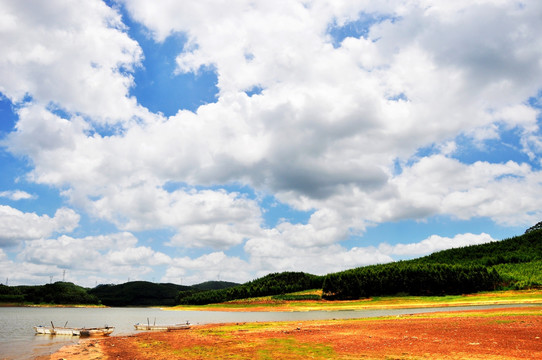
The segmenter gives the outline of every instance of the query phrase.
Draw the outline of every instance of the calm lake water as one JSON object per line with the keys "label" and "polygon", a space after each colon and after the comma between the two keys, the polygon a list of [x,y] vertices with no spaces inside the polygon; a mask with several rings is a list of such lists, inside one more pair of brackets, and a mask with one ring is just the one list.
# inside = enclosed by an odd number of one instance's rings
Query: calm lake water
{"label": "calm lake water", "polygon": [[28,360],[43,355],[51,354],[64,345],[74,344],[80,341],[78,337],[35,335],[33,326],[39,325],[50,326],[51,320],[55,326],[64,326],[67,321],[67,326],[78,327],[101,327],[107,325],[116,327],[113,335],[131,334],[135,332],[133,325],[137,323],[147,323],[148,318],[150,323],[163,324],[185,323],[187,321],[194,325],[212,323],[273,321],[286,321],[359,318],[457,310],[465,310],[519,306],[519,305],[451,307],[424,309],[398,309],[376,310],[342,311],[277,312],[227,312],[205,311],[170,311],[153,308],[42,308],[10,307],[0,308],[0,360]]}

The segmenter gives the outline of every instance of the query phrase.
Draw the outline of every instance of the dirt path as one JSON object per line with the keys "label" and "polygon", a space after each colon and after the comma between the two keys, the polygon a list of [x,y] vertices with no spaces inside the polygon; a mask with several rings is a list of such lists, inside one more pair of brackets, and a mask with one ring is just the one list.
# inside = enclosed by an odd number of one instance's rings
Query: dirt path
{"label": "dirt path", "polygon": [[380,319],[338,320],[294,322],[227,324],[198,326],[191,329],[171,332],[143,333],[131,336],[106,338],[99,340],[87,340],[78,345],[64,348],[59,352],[51,356],[52,360],[64,359],[69,360],[128,359],[132,360],[183,359],[380,359],[525,359],[542,359],[542,307],[427,314]]}

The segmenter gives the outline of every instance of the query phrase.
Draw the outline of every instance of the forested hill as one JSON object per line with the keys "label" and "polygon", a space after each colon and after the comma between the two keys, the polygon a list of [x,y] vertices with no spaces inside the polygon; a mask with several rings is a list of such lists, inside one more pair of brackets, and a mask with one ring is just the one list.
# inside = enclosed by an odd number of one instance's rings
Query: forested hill
{"label": "forested hill", "polygon": [[178,294],[189,291],[197,291],[219,289],[227,288],[238,285],[237,283],[218,281],[211,281],[190,286],[179,285],[168,283],[154,283],[143,281],[135,281],[116,285],[101,285],[89,290],[89,293],[99,298],[102,304],[109,306],[168,306],[175,305]]}
{"label": "forested hill", "polygon": [[101,303],[108,306],[142,306],[165,305],[173,305],[175,297],[179,291],[185,290],[189,288],[188,286],[177,285],[169,283],[161,284],[143,281],[134,281],[116,285],[99,285],[94,288],[89,290],[90,294],[95,296],[100,299]]}
{"label": "forested hill", "polygon": [[484,244],[446,250],[416,259],[386,264],[368,266],[326,275],[323,287],[323,296],[330,299],[347,299],[383,295],[393,295],[399,293],[415,295],[436,295],[468,293],[498,289],[522,289],[542,286],[542,222],[527,230],[525,234],[507,239]]}
{"label": "forested hill", "polygon": [[322,288],[323,276],[318,276],[301,272],[284,272],[282,273],[273,273],[249,282],[233,287],[225,289],[200,292],[187,291],[187,292],[179,292],[178,303],[183,304],[194,304],[199,305],[204,304],[224,302],[239,299],[272,295],[283,294],[304,290]]}
{"label": "forested hill", "polygon": [[190,286],[190,289],[195,290],[207,291],[208,290],[220,290],[240,285],[238,283],[223,281],[208,281],[198,284],[197,284]]}
{"label": "forested hill", "polygon": [[174,304],[179,293],[189,290],[197,291],[226,288],[240,284],[220,281],[211,281],[190,286],[185,286],[168,283],[155,283],[143,281],[135,281],[122,284],[99,285],[91,290],[68,282],[56,282],[51,284],[22,286],[12,286],[0,285],[0,303],[17,304],[25,304],[86,305],[127,306],[169,306]]}
{"label": "forested hill", "polygon": [[429,263],[475,265],[491,266],[510,263],[515,264],[542,260],[542,229],[535,229],[537,230],[527,231],[525,234],[507,239],[484,244],[470,246],[440,251],[427,256],[412,260],[412,262],[423,263]]}
{"label": "forested hill", "polygon": [[46,304],[69,305],[75,304],[92,305],[96,305],[100,304],[100,300],[95,296],[88,293],[87,289],[69,282],[56,282],[51,284],[28,286],[12,286],[0,285],[0,303],[9,303],[14,304],[23,303]]}

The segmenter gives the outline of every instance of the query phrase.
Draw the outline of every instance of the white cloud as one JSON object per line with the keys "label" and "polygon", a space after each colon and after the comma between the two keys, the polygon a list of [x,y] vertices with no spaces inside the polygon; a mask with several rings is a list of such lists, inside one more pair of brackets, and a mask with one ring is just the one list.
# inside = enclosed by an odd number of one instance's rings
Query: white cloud
{"label": "white cloud", "polygon": [[161,265],[170,263],[171,259],[167,255],[160,253],[155,252],[155,251],[148,247],[136,247],[115,251],[111,251],[107,254],[106,258],[112,263],[116,265],[124,265],[141,266],[142,264],[157,265]]}
{"label": "white cloud", "polygon": [[18,2],[6,1],[0,2],[1,23],[0,32],[0,43],[3,55],[0,61],[0,91],[15,103],[22,101],[27,94],[37,102],[44,104],[55,104],[62,109],[91,116],[94,121],[103,122],[114,122],[127,120],[135,114],[136,100],[128,96],[129,89],[133,84],[133,79],[129,74],[141,61],[141,50],[136,42],[127,36],[119,14],[100,0],[93,0],[82,3],[71,0],[54,0],[37,3],[33,1],[23,0]]}
{"label": "white cloud", "polygon": [[[542,203],[536,194],[541,190],[539,180],[541,175],[539,171],[534,171],[526,164],[520,164],[510,161],[503,164],[493,164],[485,162],[477,162],[471,165],[463,164],[457,160],[438,155],[422,159],[393,180],[393,184],[399,192],[401,201],[410,204],[413,209],[421,210],[426,209],[427,215],[438,214],[449,214],[461,219],[468,219],[474,217],[488,217],[503,225],[518,225],[534,223],[540,218],[541,214]],[[409,214],[402,214],[400,205],[390,219],[397,218],[406,218]]]}
{"label": "white cloud", "polygon": [[[171,266],[167,276],[189,275],[202,264],[213,264],[214,275],[222,263],[232,277],[245,278],[249,272],[299,268],[325,271],[340,263],[355,266],[371,261],[389,261],[389,254],[366,248],[345,249],[337,244],[352,234],[362,234],[367,226],[388,221],[445,215],[460,219],[486,217],[504,225],[533,224],[542,216],[540,173],[536,167],[516,161],[462,163],[452,157],[465,150],[455,139],[460,136],[468,137],[483,151],[485,141],[499,139],[503,130],[515,130],[521,138],[516,151],[527,154],[532,164],[540,163],[539,110],[529,105],[529,98],[539,95],[542,76],[541,3],[536,0],[525,0],[520,4],[501,0],[438,2],[428,0],[354,1],[238,1],[232,3],[153,1],[122,1],[132,18],[147,27],[156,41],[163,41],[173,33],[184,33],[189,41],[175,59],[179,72],[197,72],[206,67],[217,73],[219,94],[216,103],[202,105],[194,112],[183,110],[168,118],[144,111],[128,93],[134,83],[130,74],[143,57],[139,45],[128,37],[117,11],[96,0],[84,3],[56,0],[36,5],[30,2],[0,2],[0,43],[5,51],[0,63],[0,91],[16,103],[29,94],[34,101],[19,107],[16,129],[3,144],[13,153],[29,159],[33,168],[28,180],[58,188],[70,203],[127,231],[171,228],[176,234],[165,242],[178,247],[212,247],[215,255],[188,261],[187,267]],[[313,212],[307,224],[281,222],[270,230],[263,225],[261,204],[249,196],[226,190],[232,186],[274,196],[295,209]],[[21,219],[49,223],[45,215],[13,214],[16,226],[3,225],[11,236],[2,242],[13,244],[23,239],[48,237],[56,229],[66,231],[74,227],[74,216],[54,217],[63,224],[23,227]],[[110,261],[127,269],[144,257],[165,265],[169,260],[152,249],[131,244],[129,250],[117,249],[108,254]],[[329,30],[361,19],[371,19],[362,36],[344,38],[337,46]],[[218,251],[244,244],[249,260],[232,259]],[[123,122],[122,129],[102,136],[93,127]],[[244,92],[256,87],[263,91],[250,97]],[[237,276],[233,269],[242,265],[249,269]],[[434,148],[430,155],[419,154],[418,149]],[[129,122],[136,115],[141,121]]]}
{"label": "white cloud", "polygon": [[4,197],[14,201],[32,199],[36,198],[36,196],[20,190],[15,190],[11,191],[4,191],[0,192],[0,197]]}
{"label": "white cloud", "polygon": [[247,262],[237,257],[228,257],[222,252],[213,252],[193,259],[188,257],[178,258],[173,259],[171,265],[167,270],[165,275],[162,279],[163,282],[171,282],[179,284],[188,285],[194,284],[209,280],[219,280],[237,282],[242,283],[251,280],[253,270]]}
{"label": "white cloud", "polygon": [[448,249],[482,244],[495,241],[491,236],[485,233],[477,234],[467,233],[465,234],[457,234],[452,238],[433,235],[428,238],[416,243],[390,245],[386,243],[379,244],[378,248],[383,254],[403,256],[413,257],[424,256],[439,251]]}
{"label": "white cloud", "polygon": [[221,190],[179,190],[168,192],[161,188],[146,185],[125,189],[112,188],[112,193],[93,203],[93,211],[96,215],[114,222],[122,229],[134,231],[156,228],[169,228],[175,230],[177,234],[170,240],[170,245],[188,247],[199,247],[210,246],[223,249],[239,244],[246,238],[259,232],[261,220],[260,208],[256,202],[238,193]]}
{"label": "white cloud", "polygon": [[58,209],[52,218],[47,215],[38,215],[34,213],[26,213],[6,205],[0,205],[0,246],[3,247],[15,245],[24,240],[35,240],[50,236],[56,232],[64,233],[73,231],[79,224],[80,217],[76,212],[71,209],[65,208]]}
{"label": "white cloud", "polygon": [[302,271],[320,275],[375,263],[385,263],[393,260],[390,256],[373,247],[356,247],[348,249],[334,243],[323,244],[313,243],[311,247],[308,242],[300,244],[287,237],[282,237],[274,231],[269,231],[264,237],[252,238],[246,242],[245,251],[250,257],[250,264],[258,276],[262,276],[272,272],[289,271]]}
{"label": "white cloud", "polygon": [[144,246],[137,246],[138,240],[133,234],[125,232],[114,234],[76,238],[64,236],[54,239],[41,239],[26,243],[24,249],[18,253],[18,258],[23,265],[27,267],[25,276],[36,280],[44,277],[54,276],[56,281],[60,280],[59,276],[66,270],[70,276],[66,281],[73,281],[86,286],[93,286],[97,283],[126,282],[128,278],[135,280],[151,273],[154,266],[166,265],[171,262],[171,258],[167,255]]}
{"label": "white cloud", "polygon": [[[319,209],[349,216],[339,228],[363,228],[366,222],[408,217],[419,218],[440,212],[458,214],[456,207],[437,204],[445,195],[408,196],[406,188],[392,189],[397,184],[413,185],[404,175],[394,178],[392,169],[397,158],[407,160],[420,147],[449,140],[460,134],[479,134],[496,122],[523,128],[527,139],[536,129],[536,111],[524,104],[525,99],[537,92],[538,53],[531,41],[539,26],[530,13],[540,7],[529,1],[524,9],[505,3],[486,3],[445,7],[420,3],[378,6],[361,2],[334,6],[322,1],[306,7],[297,2],[286,2],[270,8],[265,2],[236,3],[234,7],[207,9],[207,2],[182,6],[171,2],[148,3],[135,1],[125,3],[131,14],[151,29],[159,41],[174,32],[186,32],[194,48],[187,47],[178,59],[184,71],[195,71],[203,64],[215,65],[221,93],[217,103],[201,106],[196,113],[182,111],[172,118],[132,125],[120,134],[104,137],[89,133],[89,127],[82,118],[63,119],[39,107],[20,110],[19,132],[11,137],[11,150],[30,155],[35,165],[33,177],[38,182],[69,187],[65,193],[73,201],[130,230],[148,228],[152,224],[178,226],[180,222],[166,218],[178,210],[184,215],[194,202],[179,210],[182,192],[166,193],[159,188],[169,182],[212,185],[239,182],[271,193],[300,210]],[[217,245],[237,244],[256,230],[232,230],[231,223],[201,217],[188,225],[180,237],[193,237],[196,243]],[[361,11],[400,18],[375,24],[365,37],[347,39],[335,50],[326,31],[331,23],[342,21]],[[476,59],[469,58],[477,49],[496,56],[490,68],[482,72]],[[494,53],[485,43],[512,49],[513,57]],[[437,187],[440,183],[418,178],[414,188]],[[249,97],[242,92],[256,84],[264,89],[261,94]],[[224,230],[224,239],[212,242],[216,234],[208,224]],[[516,209],[518,219],[524,219],[523,208],[537,207],[535,202]],[[447,181],[462,181],[454,172],[447,172]],[[476,194],[463,191],[471,204],[476,202]],[[484,25],[475,18],[488,10]],[[373,216],[364,202],[378,208]],[[530,69],[528,76],[515,70],[525,67]],[[405,174],[414,173],[404,161]],[[505,183],[496,181],[495,192]],[[478,30],[480,36],[473,39],[471,33]],[[452,190],[445,186],[436,192]]]}

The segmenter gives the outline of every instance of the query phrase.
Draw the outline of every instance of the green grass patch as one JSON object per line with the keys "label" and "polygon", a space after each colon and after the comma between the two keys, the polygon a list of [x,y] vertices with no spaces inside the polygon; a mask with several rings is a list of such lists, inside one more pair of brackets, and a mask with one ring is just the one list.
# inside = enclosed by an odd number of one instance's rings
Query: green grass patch
{"label": "green grass patch", "polygon": [[267,360],[272,360],[276,358],[284,358],[286,355],[288,358],[311,359],[329,359],[334,357],[335,353],[331,346],[327,345],[311,343],[302,343],[294,339],[290,338],[288,339],[268,339],[265,344],[263,349],[258,350],[258,359]]}
{"label": "green grass patch", "polygon": [[147,349],[162,348],[168,346],[167,344],[161,341],[144,341],[138,343],[138,346],[143,349]]}

